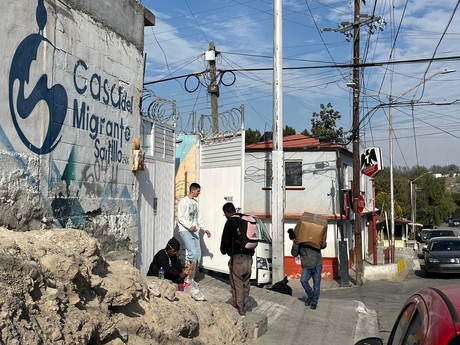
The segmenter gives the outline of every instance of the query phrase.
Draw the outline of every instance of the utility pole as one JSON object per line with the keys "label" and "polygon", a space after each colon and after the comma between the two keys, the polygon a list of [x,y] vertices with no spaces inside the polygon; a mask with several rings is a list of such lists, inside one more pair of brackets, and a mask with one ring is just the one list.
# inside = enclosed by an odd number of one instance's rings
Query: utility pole
{"label": "utility pole", "polygon": [[208,86],[208,92],[211,96],[211,101],[212,123],[212,133],[214,134],[218,133],[219,129],[218,120],[218,107],[219,87],[217,82],[216,63],[216,57],[220,53],[216,51],[215,46],[212,40],[209,44],[209,48],[205,55],[206,61],[210,62],[209,63],[210,83]]}
{"label": "utility pole", "polygon": [[283,102],[282,87],[283,83],[282,76],[283,69],[282,64],[282,0],[274,0],[274,30],[273,53],[273,133],[272,164],[273,177],[271,199],[272,208],[272,232],[273,236],[272,247],[272,281],[276,282],[284,279],[284,193],[285,189],[284,182],[284,161],[282,121],[283,109]]}
{"label": "utility pole", "polygon": [[341,284],[342,287],[348,287],[349,285],[348,258],[348,253],[347,242],[344,238],[343,218],[344,206],[344,199],[342,177],[342,164],[341,160],[339,156],[339,151],[335,154],[337,155],[336,162],[339,200],[339,215],[338,226],[340,234],[339,249],[339,272]]}
{"label": "utility pole", "polygon": [[361,180],[360,147],[359,110],[360,83],[358,66],[360,61],[360,25],[359,21],[360,11],[360,0],[355,0],[354,10],[353,37],[354,35],[353,60],[353,81],[354,85],[353,100],[353,181],[353,204],[355,219],[354,225],[355,247],[356,282],[357,286],[362,286],[363,263],[362,250],[362,219],[361,215],[358,211],[358,203],[361,191],[361,187],[360,178]]}
{"label": "utility pole", "polygon": [[353,121],[352,125],[353,151],[353,193],[352,197],[353,201],[354,217],[355,258],[356,278],[356,283],[358,286],[362,285],[363,266],[362,247],[362,217],[358,210],[358,203],[360,198],[361,190],[360,137],[359,105],[360,95],[360,78],[359,74],[360,54],[360,26],[367,25],[373,28],[373,22],[381,22],[381,17],[370,16],[366,15],[361,15],[360,10],[360,0],[354,0],[354,23],[342,22],[337,29],[326,28],[321,31],[334,31],[344,33],[348,42],[353,36],[353,81],[351,85],[353,89]]}

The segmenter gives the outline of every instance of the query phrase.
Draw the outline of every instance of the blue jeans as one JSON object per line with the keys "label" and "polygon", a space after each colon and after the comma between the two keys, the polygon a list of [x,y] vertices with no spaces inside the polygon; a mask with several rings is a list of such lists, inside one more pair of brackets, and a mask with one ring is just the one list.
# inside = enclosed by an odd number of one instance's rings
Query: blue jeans
{"label": "blue jeans", "polygon": [[201,257],[201,253],[200,240],[198,233],[198,231],[196,232],[184,231],[179,231],[179,233],[183,241],[186,248],[186,260],[189,261],[196,262],[198,266]]}
{"label": "blue jeans", "polygon": [[[320,264],[311,269],[303,268],[302,267],[301,284],[308,296],[308,298],[312,298],[312,304],[318,304],[320,292],[321,275],[322,269],[322,264]],[[313,289],[308,282],[312,277],[313,281]]]}

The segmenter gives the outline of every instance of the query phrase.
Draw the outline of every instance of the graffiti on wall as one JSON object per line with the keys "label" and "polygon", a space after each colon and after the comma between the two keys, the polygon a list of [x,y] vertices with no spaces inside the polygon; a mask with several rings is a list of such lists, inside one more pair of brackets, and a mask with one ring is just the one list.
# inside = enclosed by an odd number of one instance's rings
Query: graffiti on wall
{"label": "graffiti on wall", "polygon": [[[90,107],[84,100],[79,107],[78,98],[73,101],[73,127],[84,130],[89,132],[89,136],[94,142],[95,149],[94,154],[95,158],[107,161],[107,163],[114,162],[126,164],[130,163],[129,156],[123,154],[122,150],[123,142],[129,143],[131,139],[131,128],[123,123],[123,117],[119,122],[111,120],[106,117],[93,113],[91,114]],[[120,84],[118,87],[114,82],[110,87],[108,79],[94,71],[89,80],[90,88],[85,82],[80,85],[78,76],[84,75],[85,77],[89,68],[88,64],[82,60],[78,60],[75,65],[73,75],[73,83],[76,91],[81,95],[89,94],[90,98],[106,105],[132,114],[133,96],[129,97],[127,93]],[[104,135],[109,138],[108,143],[103,146],[99,137],[100,135]]]}
{"label": "graffiti on wall", "polygon": [[[133,126],[137,123],[134,119],[134,96],[127,83],[121,82],[104,71],[104,66],[92,65],[90,61],[76,57],[68,74],[70,80],[62,80],[54,76],[56,66],[52,65],[47,54],[43,54],[44,49],[61,50],[44,35],[48,17],[44,0],[37,0],[35,15],[36,30],[21,40],[13,54],[9,67],[8,84],[8,99],[11,121],[15,133],[4,127],[3,120],[0,126],[0,139],[16,160],[20,168],[27,172],[29,182],[40,195],[41,200],[53,198],[48,205],[41,204],[63,226],[70,225],[82,228],[87,220],[87,214],[95,210],[87,208],[89,203],[95,209],[104,209],[114,213],[132,212],[132,221],[137,222],[136,202],[130,194],[126,177],[120,177],[121,173],[130,170],[130,143],[134,134]],[[20,151],[15,149],[17,137],[29,151],[39,156],[47,155],[49,162],[48,168],[41,165],[40,174],[40,184],[33,176],[37,174],[29,171],[28,163]],[[47,196],[43,196],[44,190],[45,182],[48,189]],[[66,126],[75,130],[65,130]],[[81,201],[86,198],[86,203]]]}
{"label": "graffiti on wall", "polygon": [[[52,44],[49,40],[42,35],[44,29],[47,21],[47,15],[43,0],[39,0],[36,12],[36,19],[38,26],[39,33],[34,33],[26,37],[18,46],[12,60],[9,77],[9,100],[10,110],[13,122],[19,137],[25,145],[33,152],[37,154],[46,154],[51,152],[59,142],[60,138],[60,133],[66,116],[67,108],[67,94],[65,88],[60,84],[56,84],[48,88],[48,76],[44,73],[39,79],[28,96],[25,92],[25,84],[29,82],[30,77],[29,72],[33,61],[37,60],[37,52],[41,44],[47,43]],[[24,133],[22,125],[19,124],[18,117],[23,120],[28,118],[37,105],[41,101],[46,102],[49,110],[49,115],[48,128],[41,144],[39,145],[33,144]],[[25,122],[24,126],[30,126],[30,123]],[[15,87],[18,82],[19,88]]]}

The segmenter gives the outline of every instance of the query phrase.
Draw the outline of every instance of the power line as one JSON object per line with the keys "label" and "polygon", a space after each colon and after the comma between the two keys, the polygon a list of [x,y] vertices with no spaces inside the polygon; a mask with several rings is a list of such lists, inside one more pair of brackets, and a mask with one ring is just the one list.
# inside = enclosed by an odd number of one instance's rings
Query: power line
{"label": "power line", "polygon": [[[319,66],[307,66],[287,67],[283,67],[283,70],[302,70],[313,69],[336,68],[350,68],[381,67],[387,65],[411,64],[418,63],[422,63],[438,61],[453,61],[460,60],[460,56],[449,56],[445,57],[439,57],[431,58],[415,59],[401,60],[395,61],[373,62],[369,63],[347,64],[339,64]],[[272,71],[274,67],[268,67],[266,68],[248,68],[226,69],[219,69],[218,71],[222,73],[227,72],[244,72],[267,71]],[[144,86],[167,81],[183,78],[190,76],[197,75],[207,72],[203,71],[201,72],[196,72],[169,78],[164,78],[159,80],[147,82],[144,83]]]}

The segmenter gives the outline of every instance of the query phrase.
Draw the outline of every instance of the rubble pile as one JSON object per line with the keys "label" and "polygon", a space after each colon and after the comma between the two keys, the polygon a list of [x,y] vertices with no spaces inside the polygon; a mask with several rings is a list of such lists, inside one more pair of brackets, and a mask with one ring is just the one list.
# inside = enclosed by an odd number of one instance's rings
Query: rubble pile
{"label": "rubble pile", "polygon": [[139,271],[128,261],[107,261],[100,253],[98,242],[84,231],[73,229],[41,230],[24,232],[15,232],[0,227],[0,287],[2,291],[0,298],[0,343],[12,345],[47,344],[129,344],[133,345],[158,344],[191,344],[195,345],[226,344],[240,344],[250,342],[242,323],[231,305],[213,301],[198,301],[190,297],[190,293],[175,291],[175,287],[162,282],[160,294],[152,292],[151,286],[158,283],[141,276]]}

